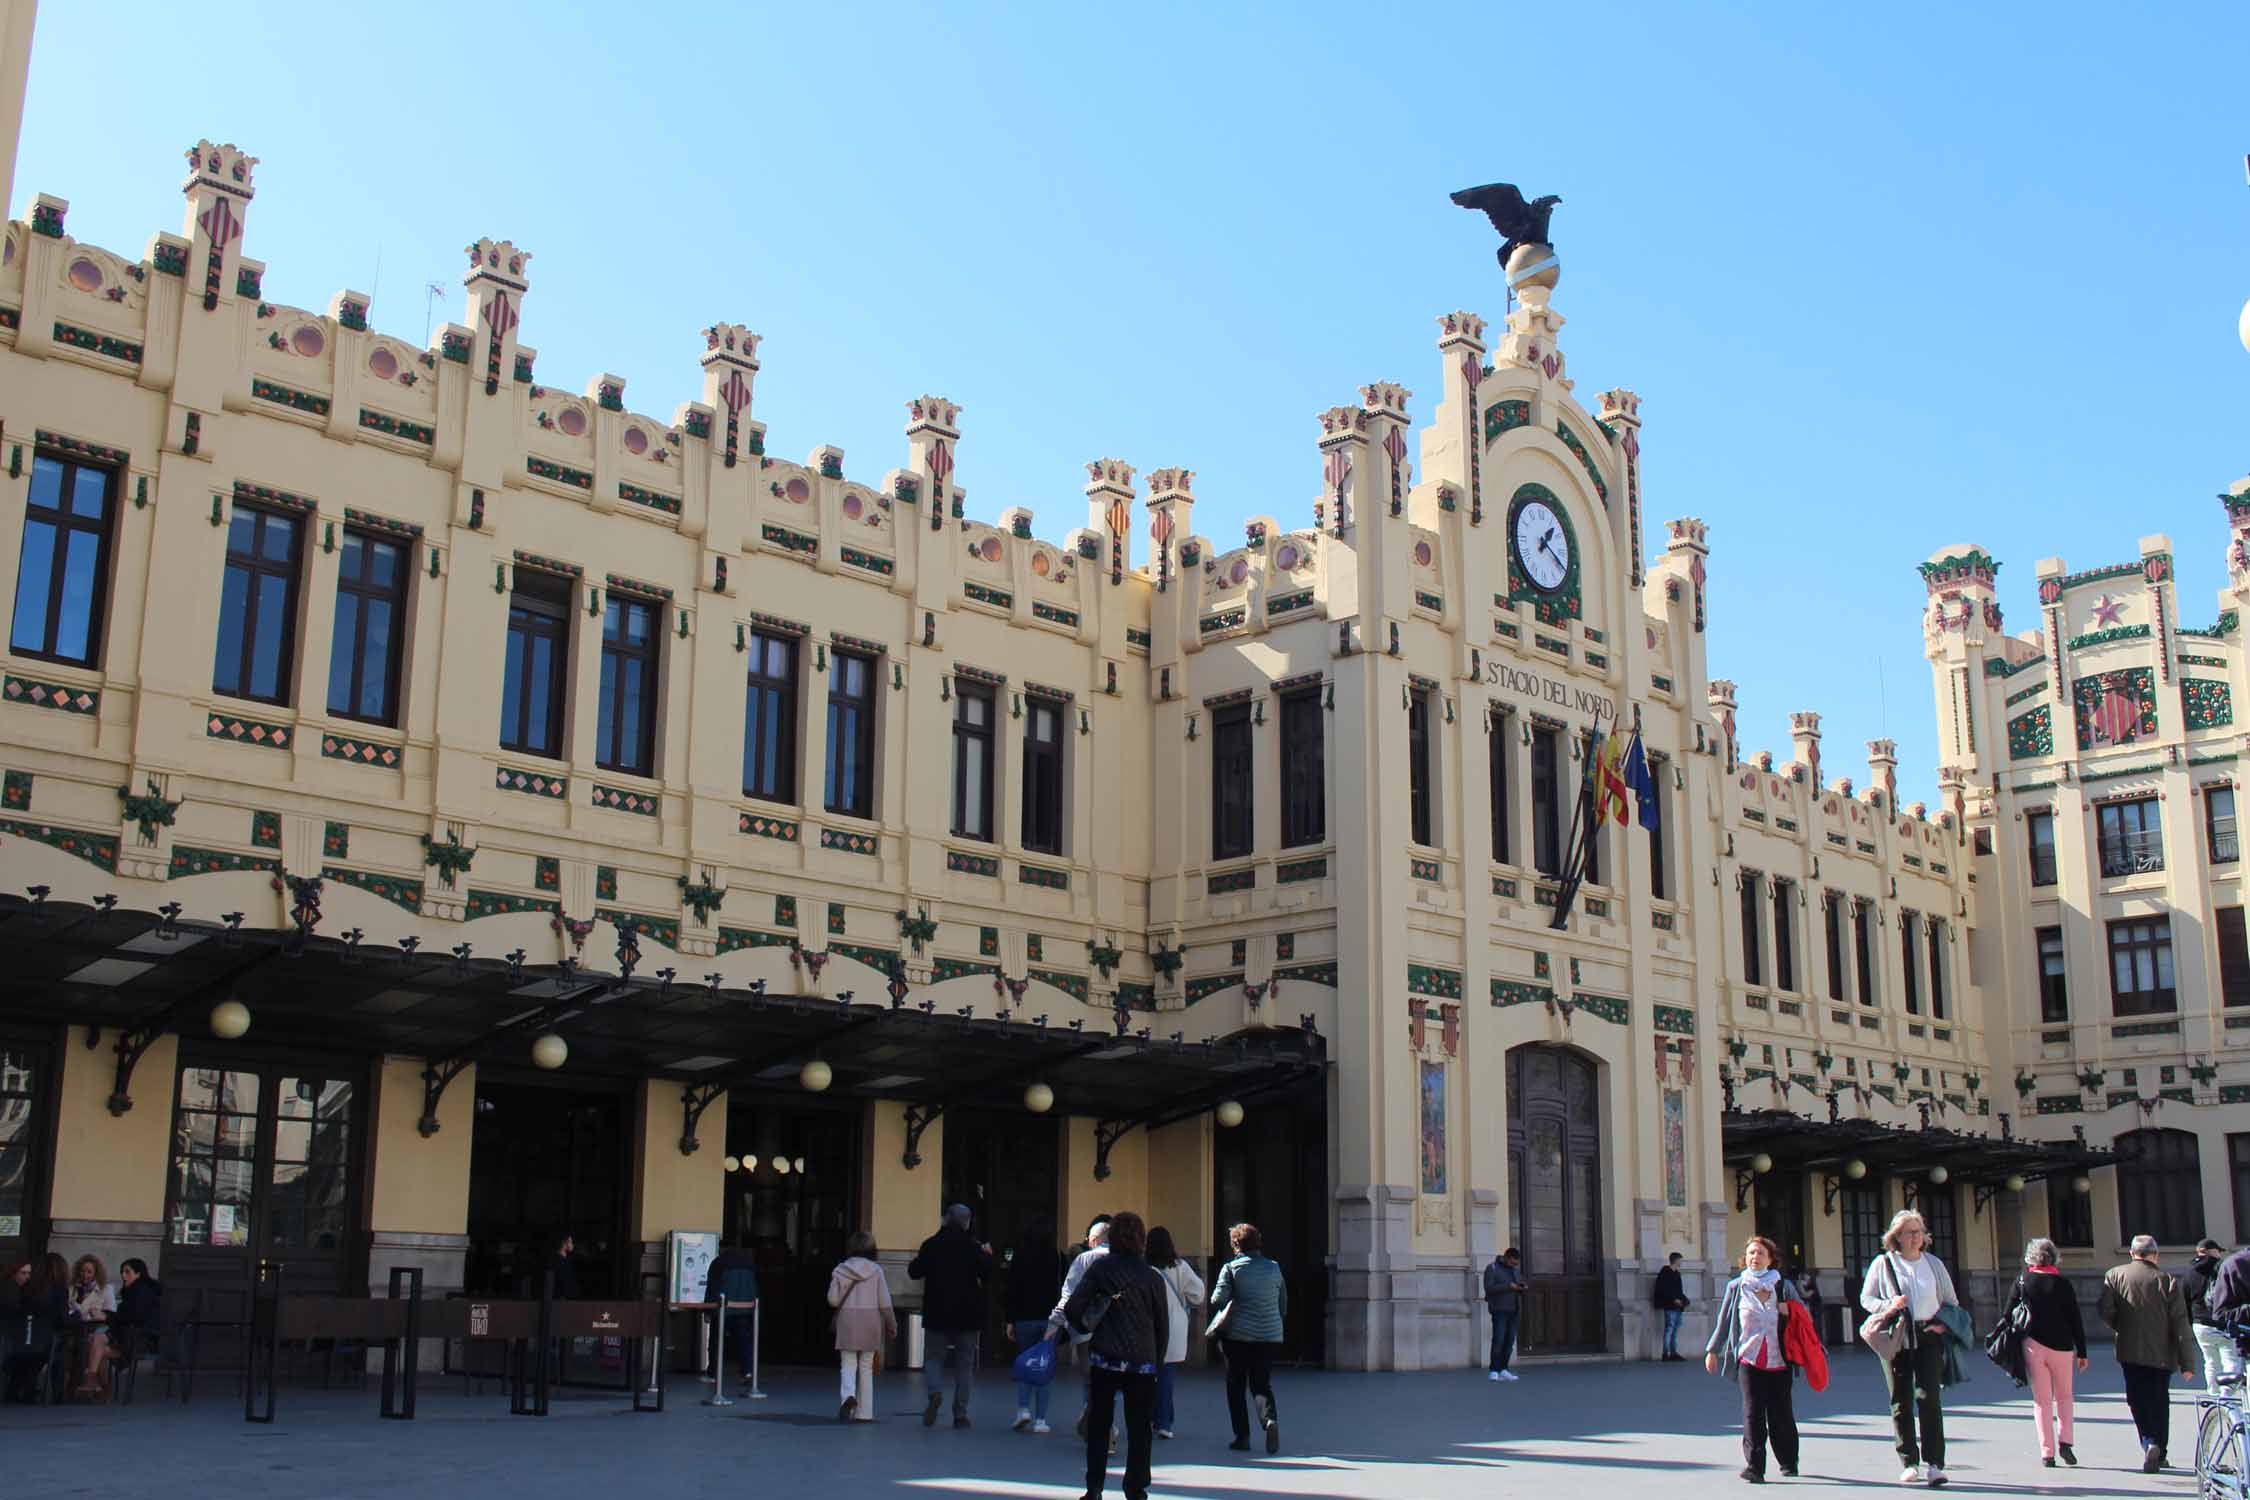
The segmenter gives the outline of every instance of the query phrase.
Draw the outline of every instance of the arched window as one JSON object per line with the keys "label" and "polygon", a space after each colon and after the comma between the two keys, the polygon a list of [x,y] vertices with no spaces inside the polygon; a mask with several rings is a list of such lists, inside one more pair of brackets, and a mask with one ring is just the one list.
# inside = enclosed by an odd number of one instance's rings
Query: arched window
{"label": "arched window", "polygon": [[2134,1235],[2151,1234],[2166,1249],[2191,1246],[2204,1235],[2202,1196],[2197,1138],[2191,1132],[2151,1127],[2118,1135],[2114,1145],[2120,1159],[2116,1172],[2120,1210],[2119,1244],[2128,1244]]}

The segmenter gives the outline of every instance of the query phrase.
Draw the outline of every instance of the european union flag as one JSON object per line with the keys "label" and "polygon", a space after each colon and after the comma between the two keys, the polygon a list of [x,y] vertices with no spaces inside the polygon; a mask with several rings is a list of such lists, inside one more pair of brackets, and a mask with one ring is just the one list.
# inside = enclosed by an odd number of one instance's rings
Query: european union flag
{"label": "european union flag", "polygon": [[1655,833],[1660,828],[1660,807],[1654,777],[1647,760],[1640,735],[1637,730],[1625,757],[1624,778],[1634,792],[1638,808],[1638,821],[1643,828]]}

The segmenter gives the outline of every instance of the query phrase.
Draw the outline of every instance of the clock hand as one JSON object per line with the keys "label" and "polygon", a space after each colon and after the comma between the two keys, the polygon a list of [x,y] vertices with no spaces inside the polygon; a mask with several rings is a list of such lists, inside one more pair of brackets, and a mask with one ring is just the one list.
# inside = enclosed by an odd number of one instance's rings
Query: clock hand
{"label": "clock hand", "polygon": [[1546,552],[1560,564],[1566,563],[1564,559],[1548,544],[1547,540],[1543,539],[1540,545],[1542,551]]}

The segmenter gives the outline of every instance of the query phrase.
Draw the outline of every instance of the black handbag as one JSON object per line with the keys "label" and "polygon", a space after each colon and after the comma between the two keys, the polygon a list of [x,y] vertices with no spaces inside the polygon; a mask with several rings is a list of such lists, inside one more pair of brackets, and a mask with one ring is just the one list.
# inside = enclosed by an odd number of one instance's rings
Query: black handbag
{"label": "black handbag", "polygon": [[2023,1345],[2028,1333],[2030,1310],[2019,1278],[2009,1305],[1984,1339],[1984,1349],[1990,1359],[2007,1373],[2018,1387],[2028,1382]]}

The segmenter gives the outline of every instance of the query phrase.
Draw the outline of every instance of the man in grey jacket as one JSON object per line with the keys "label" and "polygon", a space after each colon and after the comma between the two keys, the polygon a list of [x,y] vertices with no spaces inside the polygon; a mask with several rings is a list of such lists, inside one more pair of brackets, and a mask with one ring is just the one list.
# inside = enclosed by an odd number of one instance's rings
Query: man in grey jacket
{"label": "man in grey jacket", "polygon": [[2169,1427],[2169,1379],[2175,1373],[2192,1380],[2197,1360],[2189,1312],[2179,1280],[2158,1268],[2158,1242],[2146,1234],[2133,1237],[2130,1248],[2132,1259],[2106,1273],[2098,1305],[2099,1316],[2116,1334],[2116,1355],[2125,1379],[2127,1400],[2144,1450],[2143,1471],[2153,1473],[2165,1467]]}
{"label": "man in grey jacket", "polygon": [[1517,1381],[1520,1377],[1509,1367],[1515,1345],[1525,1282],[1520,1270],[1520,1257],[1516,1248],[1508,1247],[1484,1269],[1483,1289],[1491,1324],[1491,1339],[1488,1379],[1494,1381]]}

